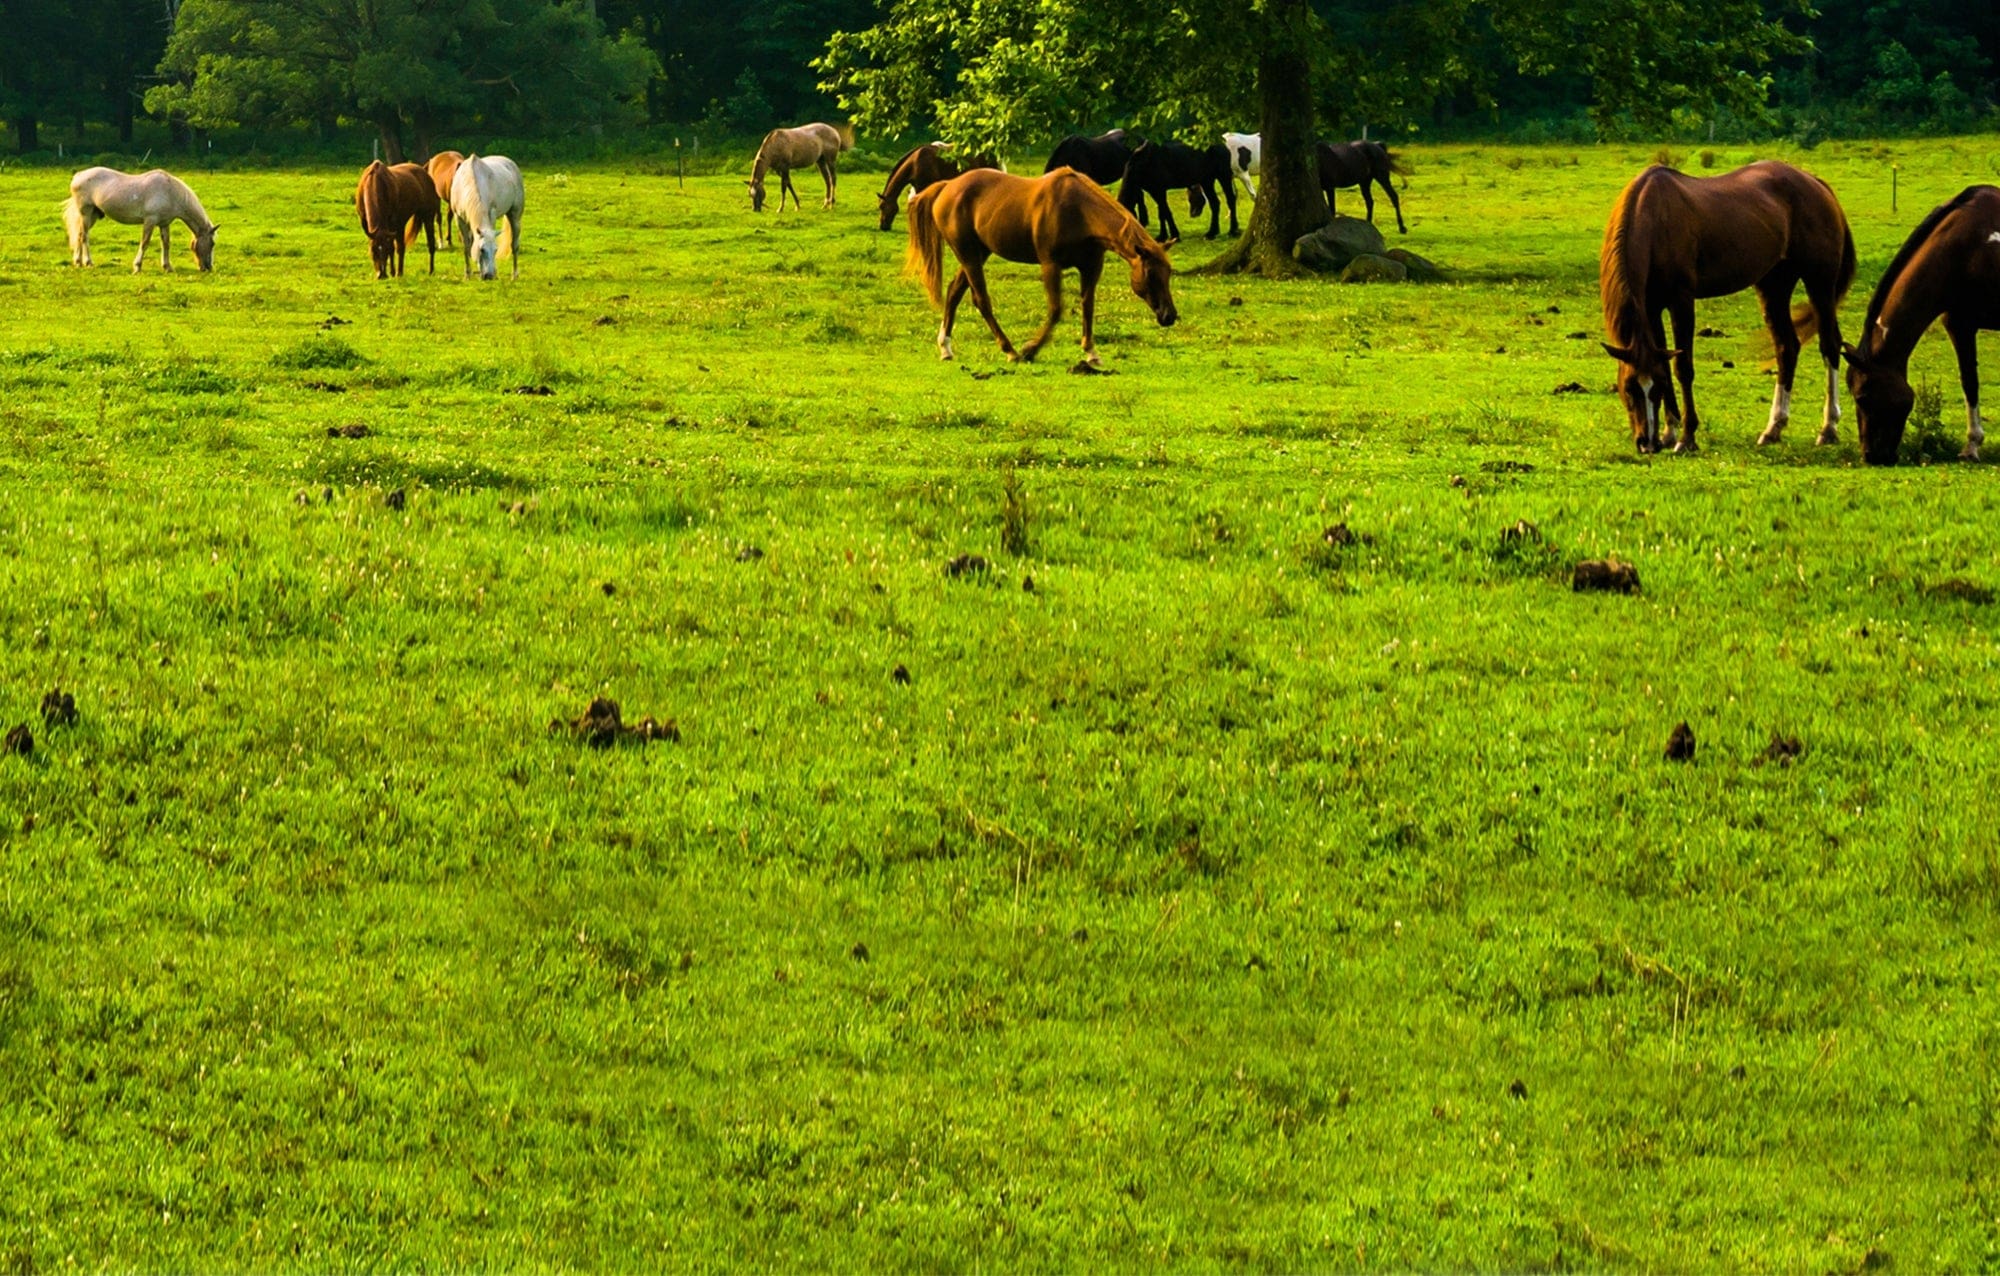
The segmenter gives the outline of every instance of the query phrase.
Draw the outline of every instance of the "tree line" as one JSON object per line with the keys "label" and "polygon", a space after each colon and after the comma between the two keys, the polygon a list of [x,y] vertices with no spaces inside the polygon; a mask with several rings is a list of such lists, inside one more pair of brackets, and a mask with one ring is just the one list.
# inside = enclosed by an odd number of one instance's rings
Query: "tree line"
{"label": "tree line", "polygon": [[1987,0],[1705,0],[1208,0],[1176,6],[1088,0],[0,0],[0,114],[24,153],[88,129],[114,129],[123,142],[149,117],[176,130],[372,127],[390,157],[427,153],[436,137],[474,125],[555,136],[608,127],[673,123],[738,135],[839,112],[877,135],[932,130],[983,143],[1039,144],[1067,124],[1202,129],[1254,119],[1261,43],[1273,12],[1297,22],[1317,119],[1334,132],[1460,129],[1493,121],[1613,130],[1775,129],[1810,134],[1990,125],[2000,58],[2000,7]]}

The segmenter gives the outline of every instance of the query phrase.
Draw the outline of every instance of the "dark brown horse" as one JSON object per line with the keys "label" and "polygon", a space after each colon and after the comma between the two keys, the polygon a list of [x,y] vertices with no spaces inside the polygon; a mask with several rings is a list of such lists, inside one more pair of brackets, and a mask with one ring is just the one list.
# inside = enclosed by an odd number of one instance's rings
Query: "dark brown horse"
{"label": "dark brown horse", "polygon": [[948,180],[973,169],[1000,167],[997,160],[990,152],[973,155],[962,166],[944,154],[945,145],[937,143],[925,143],[906,153],[894,167],[878,200],[880,216],[879,228],[884,231],[891,230],[899,208],[900,197],[905,188],[920,191],[937,182]]}
{"label": "dark brown horse", "polygon": [[[1130,262],[1132,287],[1164,328],[1178,321],[1170,287],[1171,266],[1166,253],[1173,241],[1161,244],[1088,178],[1064,167],[1034,180],[991,170],[977,170],[920,192],[910,203],[908,269],[921,278],[933,304],[943,309],[937,344],[941,359],[954,358],[951,336],[957,308],[967,291],[1004,353],[1012,360],[1031,361],[1046,343],[1062,312],[1062,271],[1073,268],[1079,274],[1082,302],[1082,349],[1086,363],[1098,364],[1093,335],[1095,294],[1107,251],[1116,253]],[[986,261],[995,256],[1010,261],[1039,265],[1048,301],[1046,322],[1026,346],[1017,352],[995,320],[984,272]],[[942,249],[948,243],[961,265],[947,292],[943,284]]]}
{"label": "dark brown horse", "polygon": [[[1789,165],[1767,160],[1715,178],[1693,178],[1656,164],[1625,187],[1607,225],[1601,256],[1600,289],[1607,333],[1606,351],[1618,360],[1618,383],[1639,452],[1653,452],[1669,444],[1686,453],[1696,450],[1698,419],[1692,395],[1695,301],[1755,288],[1778,355],[1778,381],[1768,425],[1757,443],[1777,442],[1789,418],[1793,382],[1802,343],[1817,328],[1827,372],[1827,402],[1819,443],[1834,442],[1839,414],[1837,379],[1840,346],[1836,308],[1851,284],[1857,259],[1844,212],[1827,184]],[[1673,431],[1682,418],[1669,380],[1670,362],[1685,401],[1685,430],[1676,446]],[[1810,308],[1789,309],[1793,290],[1803,282]],[[1671,315],[1674,342],[1669,348],[1660,315]]]}
{"label": "dark brown horse", "polygon": [[1907,377],[1908,360],[1922,336],[1941,315],[1955,350],[1969,422],[1962,458],[1977,461],[1984,436],[1978,402],[1977,333],[2000,328],[2000,187],[1975,185],[1931,212],[1912,232],[1891,263],[1871,299],[1858,344],[1846,347],[1848,385],[1855,402],[1858,430],[1865,461],[1871,464],[1893,464],[1915,399]]}
{"label": "dark brown horse", "polygon": [[[452,181],[458,167],[465,157],[454,149],[435,153],[427,162],[426,169],[431,178],[441,205],[448,205]],[[452,218],[440,215],[447,247],[452,244]]]}
{"label": "dark brown horse", "polygon": [[1220,210],[1226,198],[1232,235],[1239,233],[1233,175],[1227,148],[1218,144],[1202,152],[1176,141],[1159,142],[1143,141],[1132,149],[1117,201],[1139,217],[1144,202],[1142,196],[1151,196],[1159,212],[1160,234],[1176,239],[1180,231],[1168,199],[1168,192],[1178,188],[1188,190],[1190,215],[1195,217],[1205,207],[1210,211],[1211,223],[1206,237],[1212,239],[1218,235]]}
{"label": "dark brown horse", "polygon": [[1397,194],[1391,182],[1391,175],[1408,175],[1411,171],[1406,163],[1392,155],[1385,145],[1374,141],[1362,140],[1339,144],[1319,143],[1317,149],[1320,181],[1330,214],[1336,213],[1335,192],[1337,188],[1359,185],[1363,199],[1367,219],[1372,225],[1374,202],[1369,184],[1379,184],[1395,210],[1399,232],[1407,233]]}
{"label": "dark brown horse", "polygon": [[432,274],[435,269],[436,231],[439,211],[435,185],[424,167],[410,163],[387,166],[377,159],[363,171],[356,188],[355,203],[363,231],[368,237],[377,279],[403,274],[405,251],[421,227],[429,249]]}

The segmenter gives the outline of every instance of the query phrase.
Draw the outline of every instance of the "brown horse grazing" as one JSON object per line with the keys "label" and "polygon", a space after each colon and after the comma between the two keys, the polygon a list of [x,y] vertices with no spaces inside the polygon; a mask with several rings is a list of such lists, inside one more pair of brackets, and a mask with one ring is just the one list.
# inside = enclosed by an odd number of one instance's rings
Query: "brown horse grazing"
{"label": "brown horse grazing", "polygon": [[[1082,349],[1086,363],[1099,365],[1093,337],[1095,293],[1107,252],[1115,252],[1130,263],[1133,292],[1149,305],[1162,328],[1178,321],[1170,287],[1171,266],[1167,254],[1174,241],[1158,242],[1093,181],[1065,167],[1037,178],[1029,179],[991,170],[977,170],[921,191],[910,203],[908,269],[920,276],[933,304],[943,309],[937,344],[941,359],[954,358],[951,335],[958,305],[968,289],[979,312],[1009,360],[1031,361],[1046,343],[1062,312],[1061,278],[1065,268],[1078,271],[1082,300]],[[995,320],[983,268],[992,256],[1040,266],[1048,303],[1046,321],[1027,345],[1017,352]],[[947,292],[943,289],[942,248],[947,242],[961,265]]]}
{"label": "brown horse grazing", "polygon": [[745,180],[752,197],[753,211],[761,212],[765,201],[764,179],[767,171],[775,170],[781,179],[780,212],[787,192],[791,194],[795,207],[803,207],[789,177],[793,167],[817,166],[825,184],[824,209],[835,205],[838,154],[853,147],[853,132],[822,123],[813,123],[795,128],[774,129],[765,137],[754,159],[752,176]]}
{"label": "brown horse grazing", "polygon": [[[457,168],[464,158],[463,154],[454,150],[448,150],[434,154],[427,163],[426,168],[435,188],[441,205],[449,205],[451,184]],[[452,218],[441,215],[445,245],[452,246]]]}
{"label": "brown horse grazing", "polygon": [[1407,233],[1397,194],[1390,180],[1392,175],[1408,176],[1411,171],[1405,162],[1393,156],[1385,145],[1371,140],[1360,140],[1340,144],[1318,143],[1317,150],[1319,178],[1330,215],[1336,213],[1335,190],[1342,187],[1359,186],[1364,202],[1366,218],[1372,225],[1374,202],[1370,187],[1371,182],[1380,185],[1394,209],[1400,233]]}
{"label": "brown horse grazing", "polygon": [[[1803,340],[1817,328],[1827,372],[1827,401],[1819,443],[1834,443],[1839,413],[1837,378],[1840,345],[1836,309],[1854,279],[1856,259],[1852,235],[1838,201],[1824,182],[1788,165],[1767,160],[1715,178],[1691,178],[1664,166],[1648,167],[1624,189],[1607,225],[1601,256],[1600,290],[1607,333],[1606,351],[1618,360],[1618,383],[1639,452],[1655,452],[1668,444],[1683,452],[1695,452],[1698,419],[1692,394],[1694,301],[1755,288],[1778,355],[1778,381],[1768,425],[1757,443],[1777,443],[1789,418],[1793,381]],[[1670,360],[1685,402],[1685,430],[1676,446],[1674,430],[1682,418],[1669,378]],[[1810,308],[1789,309],[1793,289],[1803,282]],[[1668,348],[1660,316],[1663,310],[1672,316],[1674,343]]]}
{"label": "brown horse grazing", "polygon": [[1931,212],[1912,232],[1891,263],[1871,299],[1858,345],[1845,347],[1848,386],[1855,402],[1858,430],[1865,461],[1879,465],[1894,464],[1915,397],[1907,378],[1908,360],[1922,336],[1941,315],[1955,350],[1968,418],[1968,431],[1962,459],[1977,460],[1984,436],[1978,401],[1977,333],[2000,328],[2000,187],[1975,185]]}
{"label": "brown horse grazing", "polygon": [[920,191],[937,182],[948,180],[970,170],[1000,168],[997,160],[991,153],[980,153],[969,158],[962,166],[945,155],[945,145],[938,143],[926,143],[911,150],[902,157],[892,171],[878,201],[880,215],[879,228],[884,231],[891,230],[898,211],[901,192],[907,188]]}
{"label": "brown horse grazing", "polygon": [[439,215],[436,192],[429,173],[422,166],[407,163],[389,167],[377,159],[363,171],[355,192],[355,203],[363,231],[368,237],[377,279],[403,274],[405,250],[421,226],[430,252],[432,274],[435,268],[436,226]]}

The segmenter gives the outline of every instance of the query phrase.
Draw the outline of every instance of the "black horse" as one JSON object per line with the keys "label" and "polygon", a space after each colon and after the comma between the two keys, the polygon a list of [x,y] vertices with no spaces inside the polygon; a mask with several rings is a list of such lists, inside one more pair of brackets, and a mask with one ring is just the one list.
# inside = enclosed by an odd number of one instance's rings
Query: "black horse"
{"label": "black horse", "polygon": [[1368,221],[1373,222],[1374,201],[1370,188],[1371,182],[1381,185],[1395,211],[1399,232],[1407,233],[1397,194],[1391,182],[1391,175],[1408,175],[1411,171],[1406,163],[1394,157],[1382,143],[1371,141],[1355,141],[1341,144],[1318,143],[1319,178],[1330,214],[1335,213],[1334,193],[1337,188],[1358,185],[1361,189]]}
{"label": "black horse", "polygon": [[1190,215],[1198,215],[1206,203],[1211,222],[1206,238],[1218,236],[1220,208],[1225,198],[1230,212],[1230,235],[1239,234],[1233,176],[1228,149],[1220,143],[1201,152],[1180,142],[1141,142],[1132,149],[1118,199],[1142,221],[1143,197],[1150,196],[1160,210],[1160,237],[1166,239],[1179,237],[1179,228],[1171,209],[1168,193],[1179,188],[1188,190]]}
{"label": "black horse", "polygon": [[1134,143],[1123,129],[1115,129],[1095,137],[1071,134],[1058,143],[1045,167],[1045,173],[1067,166],[1108,188],[1124,175]]}

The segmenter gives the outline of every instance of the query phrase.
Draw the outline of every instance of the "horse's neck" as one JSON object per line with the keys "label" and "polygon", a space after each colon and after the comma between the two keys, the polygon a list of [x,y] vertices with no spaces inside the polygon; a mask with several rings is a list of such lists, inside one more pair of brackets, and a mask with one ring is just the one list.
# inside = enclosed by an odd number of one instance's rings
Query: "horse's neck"
{"label": "horse's neck", "polygon": [[1890,290],[1873,327],[1862,335],[1861,348],[1872,356],[1904,367],[1926,331],[1945,309],[1943,299],[1947,278],[1954,267],[1946,258],[1950,250],[1939,243],[1940,237],[1934,232],[1930,240],[1909,262],[1890,285]]}
{"label": "horse's neck", "polygon": [[1097,210],[1090,220],[1090,237],[1107,251],[1112,252],[1129,262],[1139,260],[1140,254],[1138,236],[1143,233],[1134,218],[1123,208]]}
{"label": "horse's neck", "polygon": [[190,187],[176,178],[169,178],[180,218],[197,234],[208,232],[212,225],[201,203]]}
{"label": "horse's neck", "polygon": [[761,180],[766,174],[770,167],[770,160],[767,154],[768,140],[765,146],[761,146],[755,157],[753,164],[752,181]]}

